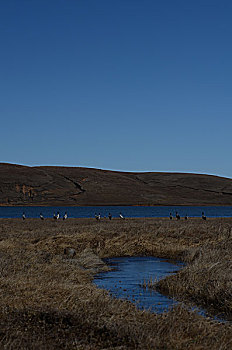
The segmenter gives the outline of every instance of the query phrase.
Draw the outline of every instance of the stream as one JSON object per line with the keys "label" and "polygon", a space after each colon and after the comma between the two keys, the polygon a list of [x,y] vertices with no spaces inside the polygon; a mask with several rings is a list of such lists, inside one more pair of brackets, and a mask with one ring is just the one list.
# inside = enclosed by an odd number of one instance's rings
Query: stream
{"label": "stream", "polygon": [[[111,267],[111,270],[107,272],[102,272],[96,275],[94,281],[93,281],[97,287],[108,290],[113,298],[114,297],[130,301],[136,304],[137,308],[144,309],[157,313],[162,313],[178,304],[178,301],[164,295],[150,288],[144,288],[142,283],[151,281],[155,282],[179,271],[185,264],[181,262],[170,262],[164,259],[153,257],[121,257],[104,259],[107,265]],[[211,316],[204,310],[196,307],[192,307],[191,310],[196,310],[199,314],[205,317],[209,317],[216,321],[223,322],[227,322],[223,315]]]}
{"label": "stream", "polygon": [[149,288],[144,288],[142,285],[144,281],[148,281],[150,280],[157,281],[167,276],[176,272],[183,267],[184,263],[171,263],[164,259],[153,257],[119,257],[115,258],[103,259],[112,269],[111,271],[99,273],[99,274],[95,276],[94,282],[99,288],[103,288],[109,291],[112,296],[133,302],[139,309],[147,309],[153,312],[160,313],[164,312],[177,303],[174,299],[165,296],[156,291]]}

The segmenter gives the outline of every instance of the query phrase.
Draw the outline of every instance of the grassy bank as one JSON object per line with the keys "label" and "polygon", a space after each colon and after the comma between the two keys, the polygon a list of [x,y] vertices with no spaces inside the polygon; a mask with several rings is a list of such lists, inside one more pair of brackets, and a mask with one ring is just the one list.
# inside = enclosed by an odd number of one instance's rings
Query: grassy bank
{"label": "grassy bank", "polygon": [[[93,276],[98,271],[108,269],[99,258],[116,256],[151,255],[175,259],[181,259],[188,262],[188,266],[176,275],[170,277],[159,283],[158,288],[168,294],[208,306],[212,305],[217,309],[230,315],[232,311],[231,260],[231,238],[232,219],[212,219],[204,222],[199,219],[178,222],[165,219],[130,219],[123,221],[116,220],[97,222],[92,219],[70,219],[65,222],[61,221],[30,219],[23,221],[16,219],[0,219],[0,286],[1,290],[0,309],[0,348],[11,349],[126,349],[130,348],[151,349],[232,349],[232,326],[225,324],[218,324],[189,311],[183,307],[179,306],[166,314],[158,315],[136,309],[134,305],[126,301],[112,299],[107,292],[96,288],[92,283]],[[76,256],[64,255],[64,248],[75,248]]]}

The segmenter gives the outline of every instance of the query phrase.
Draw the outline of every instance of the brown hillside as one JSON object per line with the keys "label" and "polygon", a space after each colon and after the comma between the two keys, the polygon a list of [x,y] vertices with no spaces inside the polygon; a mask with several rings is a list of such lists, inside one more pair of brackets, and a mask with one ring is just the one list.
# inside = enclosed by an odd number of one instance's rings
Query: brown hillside
{"label": "brown hillside", "polygon": [[0,163],[0,205],[67,205],[71,206],[98,205],[232,205],[232,179],[208,175],[189,174],[179,173],[160,173],[156,172],[138,173],[120,172],[78,167],[57,167],[53,166],[31,167],[2,163]]}

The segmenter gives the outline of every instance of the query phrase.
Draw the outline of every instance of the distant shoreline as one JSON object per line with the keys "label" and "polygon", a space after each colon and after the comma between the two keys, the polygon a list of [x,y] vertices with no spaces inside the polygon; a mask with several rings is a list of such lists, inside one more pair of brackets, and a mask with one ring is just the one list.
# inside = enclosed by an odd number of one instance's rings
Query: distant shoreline
{"label": "distant shoreline", "polygon": [[87,207],[85,208],[92,207],[155,207],[205,207],[232,207],[232,204],[210,204],[212,205],[204,204],[192,204],[194,205],[186,204],[181,204],[183,205],[177,204],[166,204],[158,205],[160,204],[154,205],[140,205],[120,204],[111,204],[107,205],[103,204],[91,205],[64,205],[65,204],[60,205],[56,204],[46,205],[39,205],[41,204],[36,205],[20,204],[14,205],[10,205],[0,204],[0,208],[3,207],[10,207],[8,208],[15,207],[26,207],[30,208],[39,207],[68,207],[72,208],[77,207]]}

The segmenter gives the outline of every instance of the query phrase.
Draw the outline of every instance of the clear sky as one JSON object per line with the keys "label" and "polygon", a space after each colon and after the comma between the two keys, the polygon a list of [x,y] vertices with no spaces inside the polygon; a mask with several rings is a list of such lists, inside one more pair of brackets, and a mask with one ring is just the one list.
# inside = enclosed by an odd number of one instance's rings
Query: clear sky
{"label": "clear sky", "polygon": [[232,0],[44,0],[1,0],[0,5],[0,114],[1,118],[0,161],[29,165],[59,165],[80,166],[129,171],[167,171],[205,173],[232,177],[231,149],[232,139]]}

